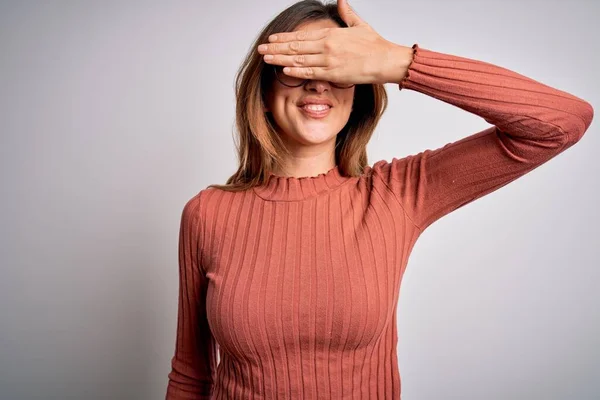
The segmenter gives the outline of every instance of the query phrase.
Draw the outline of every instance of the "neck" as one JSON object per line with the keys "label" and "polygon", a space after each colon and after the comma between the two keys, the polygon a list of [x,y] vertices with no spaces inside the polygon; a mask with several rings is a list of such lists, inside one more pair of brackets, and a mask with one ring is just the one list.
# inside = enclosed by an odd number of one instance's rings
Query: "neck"
{"label": "neck", "polygon": [[266,184],[254,187],[254,191],[257,195],[265,200],[274,201],[297,201],[315,197],[320,195],[324,195],[334,190],[350,179],[350,178],[341,174],[337,165],[328,170],[321,172],[316,175],[294,176],[286,176],[270,173]]}
{"label": "neck", "polygon": [[285,134],[280,134],[289,152],[289,156],[285,158],[282,165],[276,166],[272,173],[277,176],[286,177],[294,177],[298,178],[305,177],[313,177],[327,172],[336,166],[336,158],[335,154],[336,136],[325,142],[308,146],[293,139],[289,136]]}

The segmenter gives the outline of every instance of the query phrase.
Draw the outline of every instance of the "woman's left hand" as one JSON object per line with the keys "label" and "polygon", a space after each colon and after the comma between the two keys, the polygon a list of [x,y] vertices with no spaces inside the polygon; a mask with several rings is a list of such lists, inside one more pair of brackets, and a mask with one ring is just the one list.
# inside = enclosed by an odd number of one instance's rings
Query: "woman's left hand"
{"label": "woman's left hand", "polygon": [[399,83],[405,77],[413,56],[413,48],[401,46],[386,40],[356,14],[346,0],[338,0],[337,4],[340,15],[349,28],[330,28],[278,33],[269,37],[269,44],[263,44],[258,47],[259,53],[264,54],[264,62],[285,66],[284,73],[289,76],[342,83],[364,84],[371,83]]}

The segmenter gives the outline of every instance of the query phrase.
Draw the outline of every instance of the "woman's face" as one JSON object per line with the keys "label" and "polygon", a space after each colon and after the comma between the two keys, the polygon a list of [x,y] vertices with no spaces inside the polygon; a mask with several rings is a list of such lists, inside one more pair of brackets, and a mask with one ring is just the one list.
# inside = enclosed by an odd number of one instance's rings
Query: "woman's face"
{"label": "woman's face", "polygon": [[[334,148],[336,136],[346,124],[349,118],[352,108],[355,86],[344,89],[333,87],[329,81],[309,80],[304,85],[297,87],[287,87],[274,78],[270,90],[266,95],[266,111],[270,111],[277,126],[276,127],[283,140],[292,148],[303,146],[323,145]],[[295,31],[304,29],[311,30],[340,26],[332,20],[320,20],[301,24]],[[315,100],[327,100],[331,106],[324,111],[317,109],[310,110],[311,106],[303,105],[305,102]],[[273,68],[270,63],[266,68]]]}

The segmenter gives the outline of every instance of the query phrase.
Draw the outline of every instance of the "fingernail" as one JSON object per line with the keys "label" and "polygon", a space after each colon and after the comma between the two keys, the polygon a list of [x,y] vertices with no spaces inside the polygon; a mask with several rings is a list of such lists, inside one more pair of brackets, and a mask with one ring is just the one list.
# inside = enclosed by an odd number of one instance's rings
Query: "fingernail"
{"label": "fingernail", "polygon": [[260,44],[262,45],[259,45],[258,49],[259,51],[263,51],[267,50],[268,46],[264,44]]}
{"label": "fingernail", "polygon": [[269,38],[270,41],[276,41],[277,39],[277,35],[270,35]]}

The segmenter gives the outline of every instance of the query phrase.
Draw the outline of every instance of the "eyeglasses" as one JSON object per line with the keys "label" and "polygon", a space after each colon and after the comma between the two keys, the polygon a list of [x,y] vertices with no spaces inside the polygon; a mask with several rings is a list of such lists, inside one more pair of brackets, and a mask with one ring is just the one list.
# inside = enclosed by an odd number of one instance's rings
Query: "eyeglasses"
{"label": "eyeglasses", "polygon": [[[283,66],[277,65],[273,65],[274,72],[275,76],[279,82],[285,86],[290,87],[299,87],[304,85],[311,79],[305,79],[291,76],[287,75],[283,72]],[[350,88],[354,86],[354,84],[345,84],[330,82],[333,87],[341,89],[346,89]]]}

